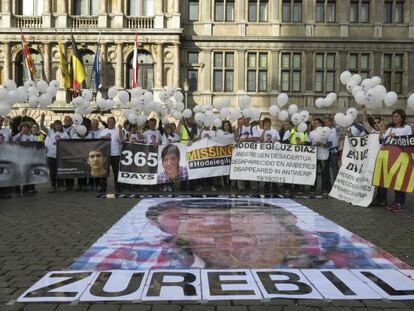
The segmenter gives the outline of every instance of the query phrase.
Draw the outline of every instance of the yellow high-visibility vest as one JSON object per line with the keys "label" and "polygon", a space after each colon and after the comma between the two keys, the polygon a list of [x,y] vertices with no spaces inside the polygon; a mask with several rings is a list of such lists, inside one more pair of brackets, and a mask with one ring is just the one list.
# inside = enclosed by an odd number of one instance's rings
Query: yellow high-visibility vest
{"label": "yellow high-visibility vest", "polygon": [[[296,137],[296,131],[293,127],[293,129],[291,129],[290,134],[290,144],[295,145],[297,144]],[[305,143],[305,133],[303,132],[301,132],[299,137],[300,141],[301,144]]]}
{"label": "yellow high-visibility vest", "polygon": [[185,126],[183,125],[181,125],[180,138],[180,142],[183,143],[187,142],[189,139],[189,134]]}

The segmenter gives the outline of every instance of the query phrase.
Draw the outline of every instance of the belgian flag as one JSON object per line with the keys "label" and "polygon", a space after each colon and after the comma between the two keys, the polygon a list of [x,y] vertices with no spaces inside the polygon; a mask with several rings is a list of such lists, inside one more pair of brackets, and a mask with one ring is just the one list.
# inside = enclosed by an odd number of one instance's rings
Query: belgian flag
{"label": "belgian flag", "polygon": [[86,73],[85,68],[83,64],[82,59],[78,51],[73,35],[72,36],[72,52],[71,63],[72,77],[72,81],[73,93],[76,95],[82,84],[85,81],[86,77]]}

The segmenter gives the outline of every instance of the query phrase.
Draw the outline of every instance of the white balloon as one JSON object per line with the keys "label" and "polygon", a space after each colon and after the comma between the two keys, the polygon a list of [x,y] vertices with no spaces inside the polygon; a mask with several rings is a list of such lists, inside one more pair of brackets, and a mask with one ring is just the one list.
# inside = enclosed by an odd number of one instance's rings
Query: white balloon
{"label": "white balloon", "polygon": [[114,106],[114,101],[111,99],[107,99],[105,102],[105,108],[108,110],[112,109]]}
{"label": "white balloon", "polygon": [[202,112],[202,106],[197,104],[193,109],[194,114],[195,113]]}
{"label": "white balloon", "polygon": [[351,76],[351,80],[355,81],[357,84],[358,85],[361,83],[362,79],[362,78],[359,74],[355,74]]}
{"label": "white balloon", "polygon": [[153,101],[154,98],[152,93],[150,91],[146,91],[148,92],[145,92],[143,96],[144,100],[144,103],[147,104],[151,101]]}
{"label": "white balloon", "polygon": [[46,81],[42,80],[38,81],[36,85],[38,90],[42,93],[46,93],[47,92],[48,84]]}
{"label": "white balloon", "polygon": [[84,105],[85,101],[85,98],[81,96],[79,96],[74,98],[73,98],[71,103],[76,107],[78,107]]}
{"label": "white balloon", "polygon": [[270,106],[269,110],[269,114],[274,117],[276,117],[278,114],[280,110],[280,109],[277,105],[274,105]]}
{"label": "white balloon", "polygon": [[358,84],[356,81],[351,79],[346,85],[346,88],[349,93],[353,93],[352,92],[353,87],[357,86]]}
{"label": "white balloon", "polygon": [[213,125],[214,127],[219,128],[222,126],[222,122],[221,119],[217,118],[215,120],[214,118]]}
{"label": "white balloon", "polygon": [[17,87],[16,83],[12,80],[8,79],[10,80],[6,80],[3,85],[4,85],[5,88],[9,91],[16,90],[17,88]]}
{"label": "white balloon", "polygon": [[376,98],[381,102],[383,101],[387,92],[386,88],[382,85],[378,85],[373,88],[375,95]]}
{"label": "white balloon", "polygon": [[303,122],[307,122],[308,121],[310,117],[310,113],[308,111],[304,110],[305,111],[301,111],[300,114],[302,118]]}
{"label": "white balloon", "polygon": [[168,97],[166,91],[162,90],[164,91],[160,91],[159,96],[159,97],[161,101],[165,101],[170,98]]}
{"label": "white balloon", "polygon": [[32,80],[28,80],[24,82],[24,87],[28,89],[29,87],[33,87],[35,86],[35,82]]}
{"label": "white balloon", "polygon": [[230,115],[230,111],[229,108],[225,107],[221,109],[220,113],[220,117],[222,120],[226,120],[229,116]]}
{"label": "white balloon", "polygon": [[351,126],[354,122],[354,119],[352,115],[346,115],[344,121],[343,127],[347,128]]}
{"label": "white balloon", "polygon": [[174,107],[174,103],[171,99],[167,99],[165,102],[168,109],[173,109]]}
{"label": "white balloon", "polygon": [[323,98],[317,98],[315,102],[315,106],[318,108],[321,108],[325,106],[325,99]]}
{"label": "white balloon", "polygon": [[116,86],[113,86],[109,88],[108,91],[107,95],[109,99],[112,99],[117,95],[118,91]]}
{"label": "white balloon", "polygon": [[331,93],[330,93],[326,96],[325,103],[326,107],[328,107],[332,105],[337,99],[337,94],[333,92]]}
{"label": "white balloon", "polygon": [[281,108],[288,104],[288,99],[289,101],[288,95],[286,93],[282,93],[278,95],[277,99],[277,103],[280,108]]}
{"label": "white balloon", "polygon": [[251,119],[254,121],[259,121],[261,116],[261,111],[257,109],[252,109]]}
{"label": "white balloon", "polygon": [[120,102],[124,104],[128,102],[129,100],[129,93],[127,91],[123,90],[122,90],[118,92],[118,98],[120,101]]}
{"label": "white balloon", "polygon": [[235,121],[241,118],[242,115],[240,110],[239,109],[235,109],[230,112],[230,117],[228,118],[232,121]]}
{"label": "white balloon", "polygon": [[35,96],[39,96],[39,91],[36,87],[32,86],[27,89],[27,90],[29,97]]}
{"label": "white balloon", "polygon": [[58,89],[53,86],[49,86],[47,89],[47,92],[46,93],[53,98],[56,97]]}
{"label": "white balloon", "polygon": [[11,106],[18,102],[19,102],[20,96],[18,91],[14,89],[14,90],[9,91],[8,94],[9,98],[9,102]]}
{"label": "white balloon", "polygon": [[192,115],[192,111],[189,109],[185,109],[182,114],[183,114],[183,117],[186,118],[190,118]]}
{"label": "white balloon", "polygon": [[246,118],[251,118],[252,116],[252,110],[249,108],[244,108],[242,111],[243,116]]}
{"label": "white balloon", "polygon": [[224,137],[225,135],[224,131],[221,129],[217,129],[216,132],[216,136],[219,137]]}
{"label": "white balloon", "polygon": [[323,138],[322,135],[322,131],[323,131],[322,127],[319,127],[315,129],[313,133],[312,138],[313,142],[321,142]]}
{"label": "white balloon", "polygon": [[346,112],[346,115],[351,115],[355,121],[356,117],[357,119],[358,113],[357,109],[353,108],[349,108]]}
{"label": "white balloon", "polygon": [[129,112],[127,116],[128,121],[133,124],[137,124],[138,118],[138,117],[135,113],[131,112]]}
{"label": "white balloon", "polygon": [[381,102],[378,97],[376,92],[371,87],[366,93],[366,102],[365,104],[368,109],[376,109],[380,107],[381,106]]}
{"label": "white balloon", "polygon": [[289,115],[292,115],[298,111],[298,106],[294,104],[290,105],[289,104],[288,111]]}
{"label": "white balloon", "polygon": [[46,93],[44,94],[42,94],[39,99],[39,104],[40,108],[45,108],[51,104],[52,102],[52,97]]}
{"label": "white balloon", "polygon": [[185,108],[183,103],[181,102],[177,102],[176,105],[176,110],[182,112],[184,109]]}
{"label": "white balloon", "polygon": [[140,126],[144,125],[146,123],[146,119],[147,120],[145,115],[139,115],[137,118],[137,125]]}
{"label": "white balloon", "polygon": [[371,79],[367,78],[368,79],[364,79],[361,84],[362,90],[366,92],[370,89],[374,87],[374,85]]}
{"label": "white balloon", "polygon": [[345,119],[345,114],[340,112],[338,113],[336,113],[334,117],[335,123],[340,126],[342,126],[343,123]]}
{"label": "white balloon", "polygon": [[78,126],[82,124],[83,123],[83,119],[82,115],[78,114],[74,114],[72,118],[73,122],[74,125]]}
{"label": "white balloon", "polygon": [[182,102],[184,98],[184,95],[179,91],[177,92],[176,92],[174,97],[175,97],[176,102]]}
{"label": "white balloon", "polygon": [[297,112],[295,113],[291,116],[291,122],[295,125],[297,125],[302,122],[302,117],[300,113]]}
{"label": "white balloon", "polygon": [[96,100],[96,102],[97,108],[102,109],[100,110],[106,109],[106,100],[102,98],[100,98]]}
{"label": "white balloon", "polygon": [[23,103],[27,101],[28,99],[28,95],[26,90],[24,86],[21,86],[17,88],[18,94],[19,94],[19,98],[18,102]]}
{"label": "white balloon", "polygon": [[243,110],[249,107],[251,102],[251,97],[247,95],[245,95],[241,97],[239,102],[239,106],[241,110]]}
{"label": "white balloon", "polygon": [[53,80],[49,82],[49,87],[52,87],[58,89],[59,87],[59,82],[57,80]]}
{"label": "white balloon", "polygon": [[289,116],[289,115],[288,111],[284,110],[281,110],[278,114],[278,119],[283,122],[284,121],[288,120]]}
{"label": "white balloon", "polygon": [[202,123],[204,121],[205,117],[205,115],[201,112],[197,112],[194,117],[194,120],[198,123]]}
{"label": "white balloon", "polygon": [[354,98],[357,104],[360,105],[366,105],[367,101],[366,97],[365,92],[361,90],[360,92],[356,93],[355,97]]}
{"label": "white balloon", "polygon": [[394,92],[393,91],[386,93],[386,94],[384,98],[384,103],[387,107],[391,107],[395,104],[396,104],[398,100],[398,95]]}
{"label": "white balloon", "polygon": [[9,112],[10,114],[11,108],[8,104],[4,102],[0,102],[0,116],[4,116],[8,114]]}
{"label": "white balloon", "polygon": [[217,109],[220,110],[224,107],[223,104],[224,103],[220,100],[216,101],[218,102],[215,102],[213,106]]}
{"label": "white balloon", "polygon": [[87,128],[83,125],[80,125],[75,128],[76,132],[79,136],[85,136],[87,132]]}
{"label": "white balloon", "polygon": [[298,132],[302,132],[301,133],[306,131],[307,129],[307,124],[303,122],[301,123],[300,123],[297,127]]}
{"label": "white balloon", "polygon": [[225,108],[226,108],[230,107],[231,101],[229,97],[224,97],[222,100],[222,107]]}
{"label": "white balloon", "polygon": [[358,85],[352,88],[352,95],[355,97],[358,92],[363,91],[361,86]]}
{"label": "white balloon", "polygon": [[9,94],[6,88],[0,88],[0,101],[6,101],[8,99],[9,95]]}
{"label": "white balloon", "polygon": [[414,110],[414,93],[410,95],[407,100],[407,109],[412,110]]}
{"label": "white balloon", "polygon": [[342,72],[340,76],[340,80],[343,85],[346,85],[348,83],[352,76],[351,72],[347,71],[343,71],[345,72]]}
{"label": "white balloon", "polygon": [[381,82],[382,82],[380,77],[376,76],[375,76],[371,78],[371,82],[374,87],[381,84]]}
{"label": "white balloon", "polygon": [[32,108],[36,108],[39,104],[39,97],[37,96],[30,96],[29,99],[29,104]]}
{"label": "white balloon", "polygon": [[132,99],[134,97],[140,97],[142,94],[142,88],[138,87],[134,88],[131,91],[131,95]]}

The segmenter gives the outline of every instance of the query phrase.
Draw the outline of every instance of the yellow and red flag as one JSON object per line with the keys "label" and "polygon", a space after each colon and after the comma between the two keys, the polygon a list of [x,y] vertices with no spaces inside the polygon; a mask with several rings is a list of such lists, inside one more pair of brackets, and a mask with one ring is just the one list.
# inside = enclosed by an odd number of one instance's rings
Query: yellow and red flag
{"label": "yellow and red flag", "polygon": [[61,73],[63,81],[63,85],[65,90],[69,89],[71,85],[71,82],[69,68],[67,60],[65,56],[63,47],[60,40],[59,36],[57,36],[58,46],[60,58],[60,65]]}
{"label": "yellow and red flag", "polygon": [[33,80],[36,73],[36,70],[33,59],[24,37],[23,33],[21,33],[22,54],[23,58],[23,63],[26,70],[27,76],[29,80]]}
{"label": "yellow and red flag", "polygon": [[83,82],[86,78],[86,71],[82,61],[82,59],[78,51],[73,35],[72,36],[72,56],[71,60],[72,76],[72,85],[74,94],[77,94]]}

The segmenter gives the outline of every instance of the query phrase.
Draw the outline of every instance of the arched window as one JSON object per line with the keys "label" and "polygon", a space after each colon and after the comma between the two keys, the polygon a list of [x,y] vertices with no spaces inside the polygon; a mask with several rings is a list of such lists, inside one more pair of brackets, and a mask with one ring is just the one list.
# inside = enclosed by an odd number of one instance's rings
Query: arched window
{"label": "arched window", "polygon": [[[15,65],[16,71],[15,75],[16,79],[15,80],[18,86],[19,85],[23,85],[24,81],[27,81],[29,78],[25,65],[23,62],[23,56],[22,52],[19,52],[16,59]],[[43,74],[43,60],[41,54],[37,51],[33,49],[29,49],[36,69],[36,73],[33,80],[38,81],[44,79]]]}
{"label": "arched window", "polygon": [[18,0],[16,3],[16,15],[33,16],[41,16],[43,12],[43,0]]}
{"label": "arched window", "polygon": [[128,6],[127,15],[132,16],[154,16],[154,0],[128,0]]}
{"label": "arched window", "polygon": [[[154,87],[154,68],[153,59],[150,53],[146,51],[138,51],[138,86],[144,89],[149,90]],[[128,68],[127,73],[128,71],[127,80],[127,88],[132,88],[133,58],[133,53],[131,53],[128,60]]]}
{"label": "arched window", "polygon": [[74,15],[85,16],[97,16],[98,14],[98,0],[74,0],[73,3],[73,9],[72,11]]}
{"label": "arched window", "polygon": [[84,88],[93,89],[95,85],[95,76],[93,73],[93,66],[95,55],[95,53],[88,49],[83,49],[85,50],[79,50],[79,54],[81,55],[82,61],[84,65],[86,73],[86,79],[83,86]]}

